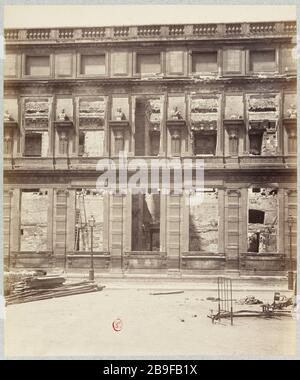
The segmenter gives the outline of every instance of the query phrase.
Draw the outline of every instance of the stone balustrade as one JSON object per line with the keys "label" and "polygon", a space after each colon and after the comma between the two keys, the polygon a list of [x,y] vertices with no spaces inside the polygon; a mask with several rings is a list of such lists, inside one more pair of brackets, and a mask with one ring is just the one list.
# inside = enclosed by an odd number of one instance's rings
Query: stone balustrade
{"label": "stone balustrade", "polygon": [[279,35],[286,36],[296,34],[296,22],[287,21],[285,22],[270,22],[248,23],[210,24],[197,24],[151,25],[99,27],[48,29],[50,28],[28,29],[6,29],[4,35],[6,41],[46,41],[53,42],[63,40],[75,41],[97,39],[95,40],[128,39],[161,39],[178,39],[187,37],[191,38],[195,37],[216,38],[252,37],[265,36],[265,35],[278,37]]}

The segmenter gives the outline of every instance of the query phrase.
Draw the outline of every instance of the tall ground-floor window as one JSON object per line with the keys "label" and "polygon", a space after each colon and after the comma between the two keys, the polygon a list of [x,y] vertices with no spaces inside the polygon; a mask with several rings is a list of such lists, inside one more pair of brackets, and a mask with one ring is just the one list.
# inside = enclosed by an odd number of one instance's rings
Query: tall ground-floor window
{"label": "tall ground-floor window", "polygon": [[205,252],[210,253],[218,253],[219,220],[218,191],[212,188],[208,188],[203,191],[197,191],[189,196],[189,251]]}
{"label": "tall ground-floor window", "polygon": [[91,251],[91,231],[90,222],[92,218],[94,218],[93,237],[93,251],[103,251],[103,195],[99,193],[96,189],[83,189],[77,189],[75,203],[75,234],[74,251]]}
{"label": "tall ground-floor window", "polygon": [[160,251],[160,194],[137,194],[132,196],[132,251]]}
{"label": "tall ground-floor window", "polygon": [[277,240],[278,230],[278,190],[274,188],[265,188],[253,187],[248,190],[248,252],[253,253],[276,253],[278,244]]}
{"label": "tall ground-floor window", "polygon": [[48,215],[48,191],[44,189],[23,189],[21,193],[21,209],[20,232],[20,247],[21,251],[37,252],[46,251],[47,249],[47,237]]}

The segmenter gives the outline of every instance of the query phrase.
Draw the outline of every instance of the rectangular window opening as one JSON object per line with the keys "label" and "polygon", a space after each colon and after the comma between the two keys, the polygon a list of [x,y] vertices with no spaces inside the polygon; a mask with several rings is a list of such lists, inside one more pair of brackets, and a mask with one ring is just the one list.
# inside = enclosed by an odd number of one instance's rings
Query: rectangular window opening
{"label": "rectangular window opening", "polygon": [[257,50],[253,51],[250,51],[250,71],[255,73],[256,72],[271,72],[275,71],[276,65],[276,57],[275,50]]}
{"label": "rectangular window opening", "polygon": [[274,188],[261,188],[255,187],[249,189],[248,194],[248,252],[260,254],[265,253],[277,253],[278,239],[278,189]]}
{"label": "rectangular window opening", "polygon": [[48,225],[48,194],[42,189],[24,189],[21,193],[21,206],[20,237],[20,251],[39,252],[47,251],[47,245],[48,241],[47,237]]}
{"label": "rectangular window opening", "polygon": [[153,54],[137,54],[136,65],[136,70],[137,74],[158,74],[161,72],[160,53],[157,53]]}
{"label": "rectangular window opening", "polygon": [[105,66],[105,56],[104,54],[102,55],[83,55],[81,56],[80,69],[80,74],[85,75],[104,75],[106,71]]}
{"label": "rectangular window opening", "polygon": [[215,155],[216,153],[216,143],[217,135],[215,134],[209,134],[195,133],[194,136],[194,154],[197,155]]}
{"label": "rectangular window opening", "polygon": [[160,194],[137,194],[132,196],[132,251],[160,251]]}
{"label": "rectangular window opening", "polygon": [[38,76],[49,76],[50,74],[50,56],[26,56],[25,71],[25,75]]}
{"label": "rectangular window opening", "polygon": [[207,73],[211,72],[212,73],[216,73],[218,70],[218,56],[217,52],[193,52],[192,55],[192,72],[195,73],[200,73],[204,72]]}
{"label": "rectangular window opening", "polygon": [[[99,193],[96,189],[76,189],[75,210],[75,234],[74,251],[91,252],[91,244],[93,244],[93,250],[97,252],[103,251],[103,239],[104,217],[104,200],[103,195]],[[94,218],[93,233],[93,239],[92,236],[91,223],[92,217]]]}
{"label": "rectangular window opening", "polygon": [[194,194],[190,195],[189,204],[189,251],[213,253],[218,253],[219,235],[219,214],[218,189],[208,188],[207,189],[195,192]]}

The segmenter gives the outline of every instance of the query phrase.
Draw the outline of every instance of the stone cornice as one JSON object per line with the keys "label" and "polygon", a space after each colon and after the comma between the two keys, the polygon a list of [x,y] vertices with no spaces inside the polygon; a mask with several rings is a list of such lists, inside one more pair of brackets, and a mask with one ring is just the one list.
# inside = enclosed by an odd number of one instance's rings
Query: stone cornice
{"label": "stone cornice", "polygon": [[296,75],[274,75],[267,76],[234,76],[230,77],[216,76],[207,77],[203,76],[179,77],[170,77],[166,76],[151,78],[152,77],[144,78],[129,77],[115,78],[89,78],[83,79],[79,78],[71,79],[22,79],[4,79],[4,87],[18,87],[34,85],[35,86],[64,86],[68,85],[73,86],[100,85],[102,86],[115,84],[118,85],[144,85],[155,84],[159,85],[172,84],[184,85],[211,84],[217,84],[224,85],[228,84],[263,83],[287,83],[296,82]]}

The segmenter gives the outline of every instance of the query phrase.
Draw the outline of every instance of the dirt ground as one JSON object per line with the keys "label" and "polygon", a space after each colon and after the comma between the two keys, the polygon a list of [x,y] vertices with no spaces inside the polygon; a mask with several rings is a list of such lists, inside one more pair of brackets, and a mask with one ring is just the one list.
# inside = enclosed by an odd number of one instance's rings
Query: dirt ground
{"label": "dirt ground", "polygon": [[[235,319],[233,327],[225,320],[214,325],[207,316],[211,309],[216,309],[218,303],[205,299],[216,295],[216,291],[190,290],[180,294],[160,295],[150,295],[158,290],[136,289],[105,289],[99,292],[8,306],[5,310],[5,353],[6,357],[19,356],[36,356],[40,357],[53,356],[100,356],[108,358],[115,357],[146,356],[173,357],[236,356],[248,357],[294,355],[296,350],[296,320],[290,317],[283,317],[279,319],[247,318]],[[264,301],[272,301],[273,292],[236,292],[233,297],[240,299],[248,295],[253,295]],[[122,331],[114,331],[112,324],[117,318],[122,320]],[[233,310],[255,308],[258,306],[242,306],[235,303]]]}

